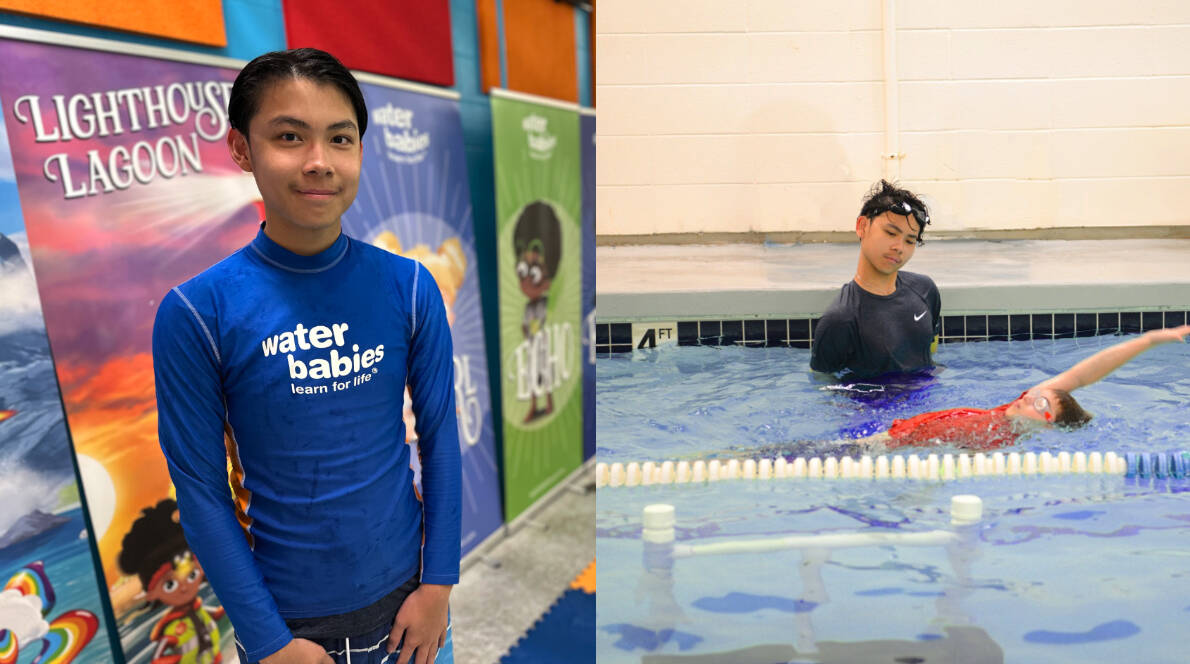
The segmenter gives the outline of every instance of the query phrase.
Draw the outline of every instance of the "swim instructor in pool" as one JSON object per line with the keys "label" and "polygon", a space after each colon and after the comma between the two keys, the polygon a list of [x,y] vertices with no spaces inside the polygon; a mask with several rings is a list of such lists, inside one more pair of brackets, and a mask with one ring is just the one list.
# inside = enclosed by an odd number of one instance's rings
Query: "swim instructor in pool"
{"label": "swim instructor in pool", "polygon": [[1097,382],[1144,351],[1169,342],[1184,341],[1190,330],[1190,324],[1173,328],[1152,330],[1102,350],[1079,362],[1070,369],[1027,390],[1014,400],[992,409],[960,408],[925,413],[908,419],[896,420],[886,432],[848,442],[857,443],[866,451],[873,448],[893,449],[910,445],[919,446],[942,443],[978,450],[992,449],[1011,444],[1024,434],[1044,427],[1078,428],[1093,417],[1080,406],[1071,394],[1074,390]]}
{"label": "swim instructor in pool", "polygon": [[811,351],[811,369],[833,374],[845,370],[862,379],[895,372],[912,372],[933,367],[931,352],[940,328],[941,297],[936,286],[928,276],[901,270],[921,244],[924,231],[930,221],[927,206],[912,193],[881,179],[864,198],[855,228],[860,241],[860,253],[855,275],[841,290],[815,326]]}

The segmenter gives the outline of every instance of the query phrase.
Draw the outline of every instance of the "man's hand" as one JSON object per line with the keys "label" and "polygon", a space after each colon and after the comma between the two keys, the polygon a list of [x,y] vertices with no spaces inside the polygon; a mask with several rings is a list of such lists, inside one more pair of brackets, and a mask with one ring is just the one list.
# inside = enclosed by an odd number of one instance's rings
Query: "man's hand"
{"label": "man's hand", "polygon": [[305,639],[295,638],[279,650],[261,660],[261,664],[333,664],[333,659],[326,653],[325,649],[313,642]]}
{"label": "man's hand", "polygon": [[[400,645],[401,651],[395,664],[406,664],[412,660],[417,664],[428,664],[434,661],[438,650],[444,643],[446,634],[449,596],[452,586],[446,585],[423,584],[411,593],[405,600],[397,614],[387,645],[388,652],[392,654]],[[416,649],[416,660],[410,659]]]}

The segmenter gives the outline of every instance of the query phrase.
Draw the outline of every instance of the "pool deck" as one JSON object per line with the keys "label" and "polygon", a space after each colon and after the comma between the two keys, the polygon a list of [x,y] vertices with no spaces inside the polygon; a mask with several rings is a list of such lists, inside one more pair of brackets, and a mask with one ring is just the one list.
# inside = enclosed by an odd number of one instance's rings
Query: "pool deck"
{"label": "pool deck", "polygon": [[[1190,308],[1190,239],[1120,239],[1114,240],[935,240],[918,249],[905,269],[931,276],[941,290],[944,314],[1185,310]],[[822,313],[844,283],[853,277],[858,255],[858,242],[841,244],[762,245],[754,244],[601,246],[596,249],[598,322],[697,320],[729,317],[743,318],[815,317]]]}

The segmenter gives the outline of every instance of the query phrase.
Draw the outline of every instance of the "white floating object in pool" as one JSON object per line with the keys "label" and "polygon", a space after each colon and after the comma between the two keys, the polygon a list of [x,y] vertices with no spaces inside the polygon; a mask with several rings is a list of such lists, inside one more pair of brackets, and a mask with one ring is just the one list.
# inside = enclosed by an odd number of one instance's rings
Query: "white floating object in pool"
{"label": "white floating object in pool", "polygon": [[1080,451],[1073,454],[1072,469],[1074,473],[1084,473],[1088,471],[1088,462],[1086,453]]}
{"label": "white floating object in pool", "polygon": [[1020,453],[1014,452],[1007,455],[1007,474],[1017,475],[1021,473],[1022,465]]}
{"label": "white floating object in pool", "polygon": [[812,479],[818,479],[822,477],[822,462],[818,457],[813,457],[808,461],[807,468],[807,476]]}
{"label": "white floating object in pool", "polygon": [[866,479],[871,479],[873,476],[873,460],[871,456],[867,455],[863,455],[860,459],[859,464],[859,469],[858,473],[861,478]]}
{"label": "white floating object in pool", "polygon": [[784,457],[778,457],[774,464],[774,477],[778,479],[785,479],[788,475],[789,465]]}
{"label": "white floating object in pool", "polygon": [[958,462],[957,475],[963,478],[972,477],[972,464],[970,455],[962,454],[958,458]]}
{"label": "white floating object in pool", "polygon": [[826,457],[823,461],[822,475],[824,478],[833,479],[838,477],[838,460],[834,457]]}
{"label": "white floating object in pool", "polygon": [[922,468],[921,459],[916,455],[910,455],[907,460],[907,474],[910,479],[922,479]]}
{"label": "white floating object in pool", "polygon": [[953,496],[951,500],[951,515],[952,523],[956,525],[963,525],[978,522],[982,517],[982,501],[978,496],[965,494]]}
{"label": "white floating object in pool", "polygon": [[1127,470],[1127,463],[1125,458],[1121,456],[1117,456],[1115,463],[1115,472],[1118,474],[1125,474]]}
{"label": "white floating object in pool", "polygon": [[677,464],[676,471],[676,476],[675,481],[678,483],[688,483],[691,478],[691,464],[687,461],[681,461]]}
{"label": "white floating object in pool", "polygon": [[597,489],[606,486],[608,482],[609,469],[608,464],[601,462],[596,464],[595,474],[596,486]]}
{"label": "white floating object in pool", "polygon": [[625,471],[622,463],[618,462],[612,464],[609,470],[609,485],[613,487],[623,486],[625,479]]}
{"label": "white floating object in pool", "polygon": [[875,459],[875,477],[879,479],[884,479],[889,477],[890,471],[890,466],[889,457],[883,455]]}
{"label": "white floating object in pool", "polygon": [[1104,472],[1103,457],[1101,453],[1097,451],[1088,454],[1088,471],[1092,473],[1099,474]]}
{"label": "white floating object in pool", "polygon": [[1057,456],[1057,460],[1059,472],[1064,473],[1068,473],[1072,472],[1072,458],[1070,453],[1062,450]]}
{"label": "white floating object in pool", "polygon": [[714,459],[708,463],[708,480],[713,482],[721,479],[722,465],[718,459]]}
{"label": "white floating object in pool", "polygon": [[1115,452],[1108,451],[1104,456],[1103,462],[1104,472],[1107,473],[1116,473],[1116,461],[1118,457]]}
{"label": "white floating object in pool", "polygon": [[943,455],[941,459],[941,473],[943,479],[952,480],[956,477],[956,473],[954,455],[949,453]]}
{"label": "white floating object in pool", "polygon": [[707,466],[706,462],[702,460],[698,460],[693,464],[692,473],[692,481],[697,482],[703,482],[707,480]]}
{"label": "white floating object in pool", "polygon": [[978,476],[989,474],[991,469],[988,463],[988,458],[984,453],[980,452],[975,454],[973,458],[973,475]]}
{"label": "white floating object in pool", "polygon": [[932,453],[927,456],[924,471],[923,471],[925,478],[933,480],[940,479],[940,462],[937,454]]}
{"label": "white floating object in pool", "polygon": [[676,522],[674,505],[665,504],[652,504],[643,508],[642,513],[642,527],[652,529],[662,529],[674,527]]}
{"label": "white floating object in pool", "polygon": [[1036,453],[1032,452],[1026,452],[1023,456],[1023,472],[1026,474],[1038,474],[1038,462]]}
{"label": "white floating object in pool", "polygon": [[726,469],[724,476],[727,479],[738,479],[740,475],[740,462],[736,459],[732,459],[727,462]]}
{"label": "white floating object in pool", "polygon": [[850,456],[845,456],[839,459],[839,476],[845,479],[853,479],[857,476],[857,471],[855,462]]}
{"label": "white floating object in pool", "polygon": [[642,509],[642,540],[655,543],[665,543],[672,542],[675,537],[675,511],[673,505],[663,504],[652,504]]}
{"label": "white floating object in pool", "polygon": [[801,457],[797,457],[793,463],[790,472],[790,476],[794,478],[805,478],[807,474],[807,463],[805,459]]}
{"label": "white floating object in pool", "polygon": [[1048,451],[1043,451],[1038,456],[1038,471],[1044,474],[1052,474],[1056,473],[1056,461]]}
{"label": "white floating object in pool", "polygon": [[766,459],[761,459],[758,465],[758,477],[761,479],[770,479],[773,474],[773,464],[771,459],[764,458]]}
{"label": "white floating object in pool", "polygon": [[1000,452],[995,452],[992,456],[992,469],[995,475],[1001,475],[1005,474],[1007,469],[1006,458],[1004,454]]}
{"label": "white floating object in pool", "polygon": [[747,459],[743,462],[742,469],[742,477],[745,479],[755,479],[757,467],[756,461],[752,459]]}
{"label": "white floating object in pool", "polygon": [[673,461],[666,461],[660,465],[659,477],[658,482],[665,484],[673,483],[675,471]]}
{"label": "white floating object in pool", "polygon": [[904,457],[900,455],[892,457],[891,473],[893,478],[902,478],[906,477],[906,462]]}
{"label": "white floating object in pool", "polygon": [[[626,468],[626,486],[636,486],[641,484],[641,467],[639,463],[635,462],[630,462]],[[645,467],[648,467],[652,462],[647,462]]]}
{"label": "white floating object in pool", "polygon": [[660,482],[659,465],[652,461],[643,463],[641,468],[642,480],[642,485],[650,485]]}

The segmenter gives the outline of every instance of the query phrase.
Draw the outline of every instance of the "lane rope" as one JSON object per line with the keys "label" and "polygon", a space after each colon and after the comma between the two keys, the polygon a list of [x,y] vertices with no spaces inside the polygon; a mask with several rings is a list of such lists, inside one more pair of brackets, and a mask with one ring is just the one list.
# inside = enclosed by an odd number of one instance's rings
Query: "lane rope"
{"label": "lane rope", "polygon": [[783,457],[752,459],[661,461],[600,463],[596,465],[596,488],[647,486],[657,484],[696,484],[729,480],[900,479],[941,481],[990,476],[1039,476],[1081,474],[1117,475],[1146,478],[1182,478],[1190,476],[1190,452],[1153,453],[1073,452],[1062,451],[1056,454],[1048,452],[1004,452],[965,454],[891,455],[852,457],[796,458],[791,461]]}

